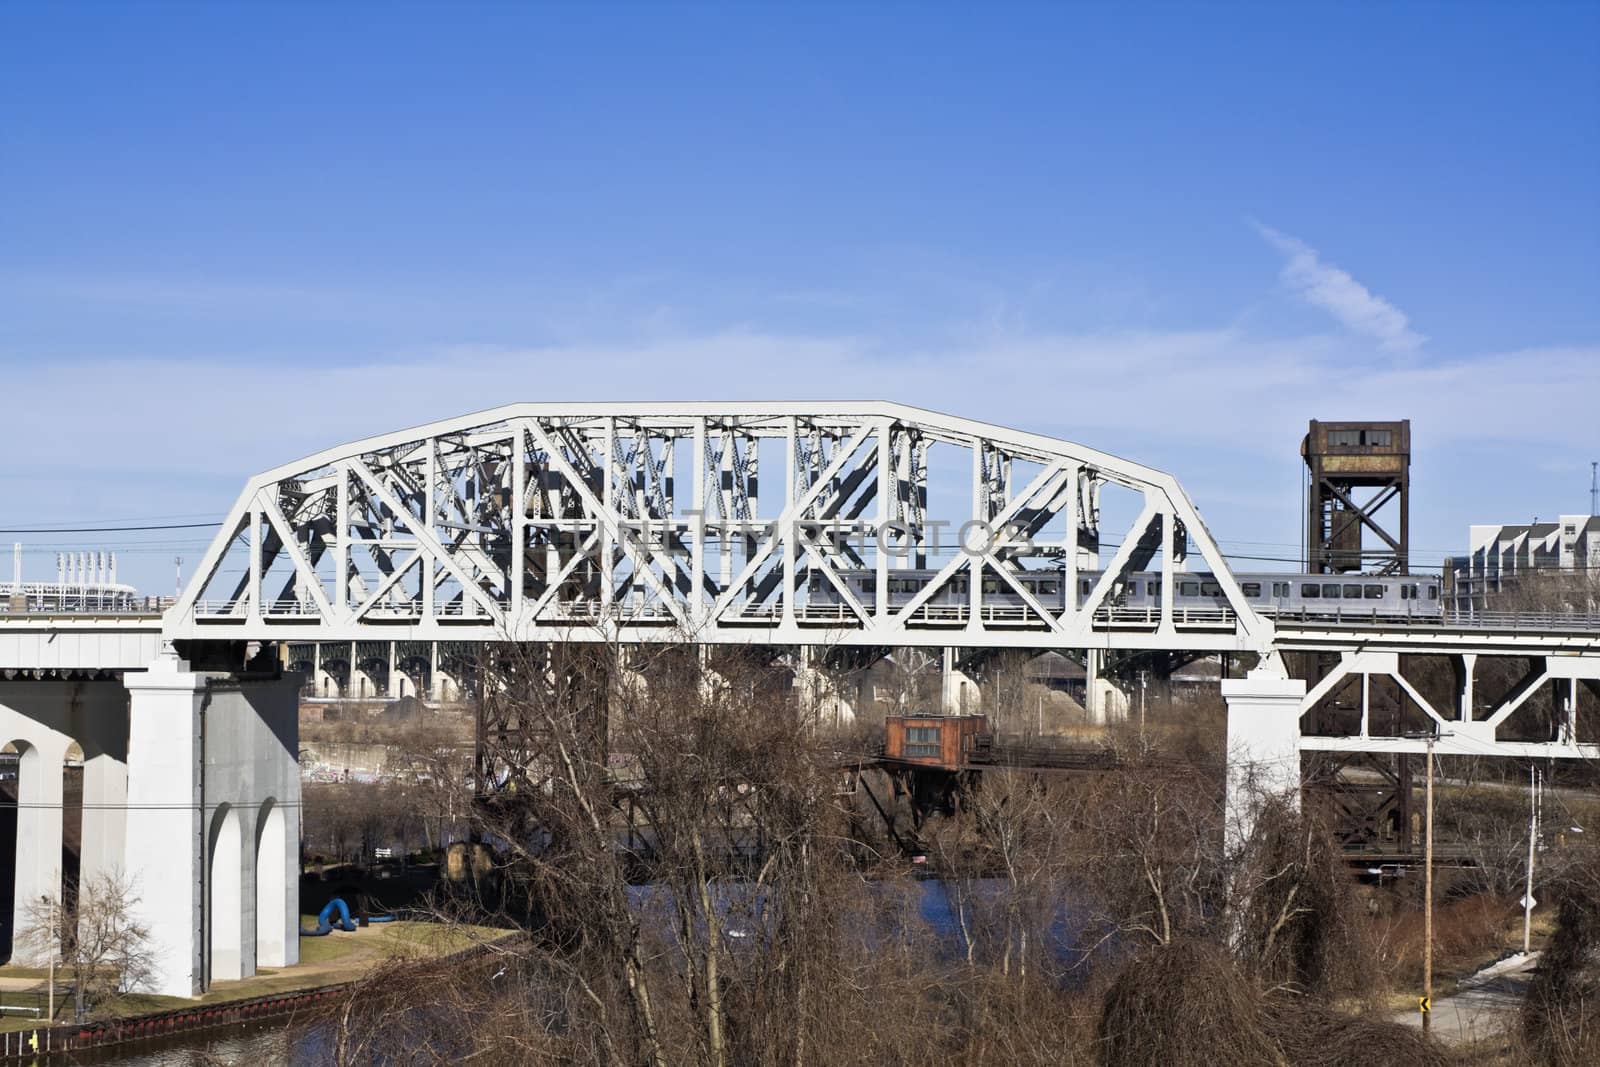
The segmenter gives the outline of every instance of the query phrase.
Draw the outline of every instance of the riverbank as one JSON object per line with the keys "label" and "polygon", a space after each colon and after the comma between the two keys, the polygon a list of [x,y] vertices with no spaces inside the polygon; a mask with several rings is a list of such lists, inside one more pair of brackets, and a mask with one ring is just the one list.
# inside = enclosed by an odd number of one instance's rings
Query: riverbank
{"label": "riverbank", "polygon": [[[95,1017],[116,1019],[252,1000],[347,983],[359,979],[373,967],[393,960],[434,958],[450,955],[505,936],[509,932],[500,928],[404,921],[359,927],[355,932],[339,931],[325,937],[300,937],[300,962],[291,968],[262,969],[250,979],[214,982],[210,991],[197,999],[131,993],[103,1006]],[[47,972],[41,968],[0,967],[0,1008],[9,1009],[0,1019],[0,1033],[42,1029],[71,1020],[71,988],[59,968],[56,974],[55,1019],[47,1019],[49,996]],[[302,926],[315,926],[315,916],[303,916]]]}

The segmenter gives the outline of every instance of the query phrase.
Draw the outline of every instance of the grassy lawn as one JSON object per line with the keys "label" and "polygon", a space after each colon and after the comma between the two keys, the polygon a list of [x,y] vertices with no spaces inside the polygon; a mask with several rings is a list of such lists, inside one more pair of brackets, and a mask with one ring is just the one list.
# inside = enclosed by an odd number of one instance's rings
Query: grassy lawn
{"label": "grassy lawn", "polygon": [[[206,995],[196,999],[134,994],[102,1007],[102,1014],[129,1016],[194,1005],[244,999],[333,984],[359,978],[374,965],[391,960],[445,955],[479,943],[504,937],[508,931],[491,927],[455,926],[406,921],[371,925],[351,933],[337,931],[325,937],[300,937],[300,961],[295,967],[259,970],[255,977],[238,981],[217,981]],[[42,1024],[47,1000],[46,969],[0,966],[0,1004],[14,1008],[40,1008],[40,1015],[8,1013],[0,1017],[0,1031],[32,1029]],[[71,1013],[68,977],[57,971],[56,1021],[65,1021]],[[303,928],[315,927],[315,916],[302,916]]]}

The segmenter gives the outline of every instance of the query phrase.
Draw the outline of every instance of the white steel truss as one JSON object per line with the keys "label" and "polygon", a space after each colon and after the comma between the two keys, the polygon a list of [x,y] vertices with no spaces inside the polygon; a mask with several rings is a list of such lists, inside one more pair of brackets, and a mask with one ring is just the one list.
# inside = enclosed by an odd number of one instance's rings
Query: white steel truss
{"label": "white steel truss", "polygon": [[[1273,627],[1249,606],[1189,498],[1172,476],[1077,444],[890,403],[796,404],[545,404],[526,402],[361,441],[261,474],[249,481],[165,625],[167,637],[307,641],[406,640],[496,641],[601,640],[901,646],[1167,648],[1269,651]],[[1159,575],[1164,591],[1184,569],[1214,574],[1226,606],[1199,612],[1175,609],[1169,594],[1151,609],[1118,606],[1129,574]],[[932,487],[962,501],[955,515],[932,516],[930,461],[952,461],[971,492],[947,479]],[[1126,530],[1101,530],[1101,491],[1125,489],[1137,515]],[[915,586],[895,575],[919,571]]]}
{"label": "white steel truss", "polygon": [[[1588,646],[1547,653],[1538,642],[1550,635],[1530,635],[1529,643],[1514,656],[1494,645],[1464,652],[1458,644],[1424,649],[1411,645],[1404,652],[1363,647],[1342,649],[1336,664],[1307,691],[1299,707],[1302,718],[1342,691],[1359,718],[1355,732],[1347,735],[1302,734],[1300,748],[1305,751],[1424,752],[1428,734],[1435,735],[1438,752],[1457,755],[1600,759],[1600,749],[1587,722],[1582,735],[1579,726],[1580,699],[1585,689],[1600,696],[1600,652]],[[1389,683],[1426,717],[1425,728],[1412,736],[1386,735],[1375,727],[1371,711],[1373,686],[1381,678]],[[1402,669],[1403,654],[1429,655],[1450,662],[1459,685],[1445,706],[1429,699]],[[1526,667],[1519,681],[1486,707],[1475,697],[1477,665],[1493,657]],[[1535,697],[1548,710],[1534,733],[1510,734],[1511,718],[1526,705],[1531,708]]]}

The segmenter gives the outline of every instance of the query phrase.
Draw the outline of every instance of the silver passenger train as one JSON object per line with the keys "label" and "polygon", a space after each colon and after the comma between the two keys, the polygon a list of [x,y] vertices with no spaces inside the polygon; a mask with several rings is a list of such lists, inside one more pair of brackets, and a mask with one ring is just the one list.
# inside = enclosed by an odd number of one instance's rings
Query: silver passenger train
{"label": "silver passenger train", "polygon": [[[1291,616],[1373,616],[1440,617],[1443,613],[1439,578],[1431,576],[1318,575],[1274,572],[1234,574],[1243,596],[1261,614]],[[1175,610],[1224,610],[1229,607],[1221,587],[1211,572],[1175,573],[1172,605]],[[1115,590],[1105,603],[1117,609],[1159,610],[1163,575],[1151,571],[1129,574],[1120,590]],[[1014,577],[1041,605],[1060,611],[1065,607],[1064,577],[1060,572],[1024,571]],[[887,577],[890,608],[906,606],[940,572],[933,570],[892,570]],[[983,599],[985,606],[1022,608],[1025,603],[1011,583],[990,574],[984,578]],[[969,575],[959,574],[923,602],[931,608],[956,607],[969,603]],[[873,571],[853,570],[842,573],[842,579],[859,601],[875,601],[877,577]],[[809,602],[814,605],[842,605],[843,599],[835,586],[823,574],[812,572],[809,582]],[[1082,607],[1097,584],[1102,572],[1081,571],[1078,576],[1077,602]]]}

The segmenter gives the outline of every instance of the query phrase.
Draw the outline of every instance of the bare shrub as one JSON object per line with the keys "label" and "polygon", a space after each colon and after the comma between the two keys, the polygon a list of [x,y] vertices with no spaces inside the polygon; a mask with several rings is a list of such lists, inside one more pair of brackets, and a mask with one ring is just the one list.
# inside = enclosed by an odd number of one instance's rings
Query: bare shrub
{"label": "bare shrub", "polygon": [[1081,809],[1083,818],[1077,829],[1077,847],[1086,860],[1078,874],[1085,898],[1100,923],[1123,939],[1163,945],[1211,927],[1226,897],[1220,788],[1195,771],[1158,765],[1124,767],[1091,783]]}
{"label": "bare shrub", "polygon": [[1541,1062],[1567,1067],[1600,1062],[1600,941],[1600,857],[1591,849],[1583,862],[1574,864],[1556,888],[1561,898],[1557,927],[1545,950],[1523,1008],[1522,1027],[1527,1044]]}
{"label": "bare shrub", "polygon": [[1452,1061],[1440,1046],[1406,1026],[1370,1016],[1351,1016],[1331,1010],[1322,1002],[1280,991],[1267,993],[1215,943],[1186,938],[1128,962],[1106,993],[1099,1031],[1100,1062],[1106,1067],[1159,1064],[1163,1067],[1215,1067],[1220,1064],[1289,1065],[1296,1067],[1337,1067],[1357,1063],[1396,1067],[1442,1067]]}
{"label": "bare shrub", "polygon": [[1282,1051],[1280,1061],[1299,1067],[1346,1067],[1350,1064],[1362,1064],[1368,1067],[1446,1067],[1454,1061],[1442,1046],[1422,1035],[1419,1030],[1375,1015],[1354,1016],[1334,1011],[1317,1000],[1281,997],[1268,998],[1265,1026]]}
{"label": "bare shrub", "polygon": [[45,896],[27,906],[28,926],[19,939],[24,950],[41,961],[52,955],[60,961],[73,986],[74,1020],[82,1021],[93,1012],[110,1010],[120,995],[136,990],[152,973],[155,961],[148,928],[135,915],[139,899],[130,880],[117,870],[92,874],[79,884],[75,898],[65,903]]}
{"label": "bare shrub", "polygon": [[1235,910],[1234,947],[1244,965],[1267,985],[1297,992],[1337,993],[1372,992],[1377,963],[1355,893],[1355,883],[1336,841],[1319,817],[1296,810],[1279,800],[1268,800],[1257,816],[1255,832],[1239,859],[1230,898]]}
{"label": "bare shrub", "polygon": [[1241,973],[1225,949],[1211,942],[1186,937],[1127,962],[1107,991],[1098,1029],[1100,1061],[1106,1067],[1129,1067],[1160,1064],[1164,1067],[1216,1067],[1221,1064],[1273,1064],[1280,1060],[1277,1045],[1265,1025],[1263,998],[1258,988]]}

